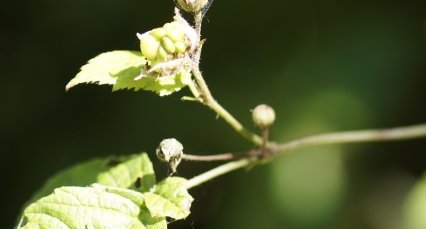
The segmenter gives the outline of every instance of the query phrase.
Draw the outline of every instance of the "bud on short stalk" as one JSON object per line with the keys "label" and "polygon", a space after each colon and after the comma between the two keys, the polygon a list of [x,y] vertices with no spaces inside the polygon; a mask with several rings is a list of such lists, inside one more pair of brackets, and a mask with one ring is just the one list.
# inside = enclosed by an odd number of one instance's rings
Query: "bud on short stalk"
{"label": "bud on short stalk", "polygon": [[156,150],[156,154],[159,159],[164,162],[168,163],[173,173],[175,173],[177,168],[177,167],[181,161],[181,158],[183,154],[183,146],[180,142],[173,138],[169,138],[171,139],[166,139],[162,141],[159,145]]}
{"label": "bud on short stalk", "polygon": [[180,7],[184,10],[188,12],[193,12],[195,13],[201,11],[203,8],[208,2],[208,0],[177,0],[178,3]]}
{"label": "bud on short stalk", "polygon": [[275,117],[275,112],[273,108],[265,104],[260,104],[262,105],[258,105],[252,112],[252,119],[255,125],[260,128],[263,129],[265,129],[269,127],[274,123],[276,116]]}

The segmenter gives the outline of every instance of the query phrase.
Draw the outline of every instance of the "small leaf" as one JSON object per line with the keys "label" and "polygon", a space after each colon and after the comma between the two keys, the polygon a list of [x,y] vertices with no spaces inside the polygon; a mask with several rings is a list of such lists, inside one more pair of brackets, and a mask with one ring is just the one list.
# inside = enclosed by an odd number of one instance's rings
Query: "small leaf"
{"label": "small leaf", "polygon": [[152,193],[144,193],[145,203],[150,212],[153,217],[170,217],[176,219],[182,219],[187,217],[190,213],[190,208],[193,198],[189,194],[186,188],[187,180],[183,178],[177,177],[170,177],[157,184],[154,189]]}
{"label": "small leaf", "polygon": [[136,90],[140,90],[141,89],[151,91],[163,96],[169,95],[180,90],[188,85],[191,79],[191,74],[185,70],[181,70],[179,74],[175,75],[167,76],[156,76],[148,75],[135,79],[135,76],[130,72],[134,70],[129,70],[129,72],[119,77],[113,87],[113,90],[128,89],[132,88]]}
{"label": "small leaf", "polygon": [[142,229],[146,228],[140,220],[141,216],[149,214],[147,211],[143,212],[140,207],[143,203],[143,194],[138,192],[126,189],[102,186],[103,185],[94,185],[91,187],[63,187],[55,189],[54,193],[32,204],[24,211],[24,216],[26,221],[22,228],[56,228],[60,229],[81,228],[114,228],[119,229],[121,228]]}
{"label": "small leaf", "polygon": [[404,228],[409,229],[422,229],[426,228],[426,173],[423,178],[417,183],[409,194],[405,204],[404,213],[404,221],[405,225]]}
{"label": "small leaf", "polygon": [[183,69],[174,75],[166,76],[146,75],[146,59],[140,52],[134,51],[114,51],[101,54],[90,60],[87,64],[82,67],[80,72],[66,85],[66,90],[83,83],[95,83],[101,85],[106,84],[113,85],[113,91],[124,89],[145,90],[154,92],[162,96],[169,95],[180,90],[184,87],[188,85],[191,79],[191,75],[188,71]]}
{"label": "small leaf", "polygon": [[139,73],[141,68],[146,64],[146,60],[140,52],[134,51],[129,51],[121,50],[119,51],[115,51],[103,53],[88,61],[88,64],[84,65],[81,70],[66,86],[67,90],[73,87],[78,84],[85,83],[96,83],[100,85],[107,84],[114,85],[119,77],[127,77],[131,76],[136,77]]}
{"label": "small leaf", "polygon": [[141,180],[141,187],[137,190],[147,191],[156,183],[155,176],[152,164],[147,154],[145,153],[119,157],[117,158],[111,157],[94,159],[78,164],[59,172],[48,180],[38,192],[31,198],[30,203],[35,201],[42,197],[50,194],[56,188],[63,186],[87,186],[96,183],[124,188],[131,188],[139,177]]}

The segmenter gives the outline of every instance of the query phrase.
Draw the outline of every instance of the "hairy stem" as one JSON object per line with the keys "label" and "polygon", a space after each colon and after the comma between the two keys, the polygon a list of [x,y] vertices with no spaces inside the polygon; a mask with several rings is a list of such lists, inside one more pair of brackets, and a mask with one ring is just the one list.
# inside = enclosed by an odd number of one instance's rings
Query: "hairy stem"
{"label": "hairy stem", "polygon": [[[247,129],[234,117],[215,100],[210,91],[205,81],[199,68],[199,62],[201,54],[202,48],[204,42],[202,40],[199,46],[192,55],[192,59],[194,63],[192,67],[192,72],[198,87],[201,99],[202,99],[203,103],[217,113],[218,116],[222,118],[235,130],[244,137],[257,145],[262,145],[262,138],[258,135],[252,132]],[[201,38],[202,12],[199,12],[194,15],[195,27],[199,37]]]}
{"label": "hairy stem", "polygon": [[[295,149],[308,146],[331,144],[353,143],[360,142],[385,141],[391,141],[412,139],[426,137],[426,123],[417,125],[387,129],[381,129],[365,130],[330,133],[317,135],[294,140],[283,144],[269,144],[268,147],[271,152],[276,153],[283,154]],[[258,157],[251,157],[227,163],[194,177],[188,181],[187,189],[192,188],[217,177],[241,168],[252,166],[260,160]]]}
{"label": "hairy stem", "polygon": [[202,76],[201,72],[198,68],[194,68],[193,73],[195,80],[196,80],[203,98],[204,104],[210,108],[218,114],[222,118],[235,130],[244,137],[257,145],[262,145],[262,138],[258,135],[252,132],[247,129],[235,118],[215,100]]}

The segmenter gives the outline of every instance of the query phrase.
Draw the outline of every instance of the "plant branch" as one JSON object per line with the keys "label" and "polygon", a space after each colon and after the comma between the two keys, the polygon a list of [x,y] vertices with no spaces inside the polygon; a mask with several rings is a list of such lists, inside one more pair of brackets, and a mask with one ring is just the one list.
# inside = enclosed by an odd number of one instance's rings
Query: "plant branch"
{"label": "plant branch", "polygon": [[229,162],[199,175],[194,177],[189,180],[188,181],[186,187],[188,189],[195,187],[199,185],[215,178],[222,175],[238,169],[246,167],[253,163],[257,159],[253,159],[248,158],[235,161]]}
{"label": "plant branch", "polygon": [[235,130],[241,135],[252,142],[257,145],[262,145],[262,138],[258,135],[248,130],[224,108],[215,100],[210,91],[202,76],[201,71],[197,68],[193,68],[193,73],[194,77],[198,84],[201,93],[203,97],[203,103],[214,111],[222,118]]}
{"label": "plant branch", "polygon": [[[411,126],[386,129],[381,129],[365,130],[330,133],[317,135],[294,140],[283,144],[268,144],[268,149],[275,154],[278,153],[281,155],[295,149],[308,146],[331,144],[353,143],[358,142],[387,141],[405,140],[426,137],[426,124],[420,124]],[[192,188],[217,177],[241,168],[252,166],[262,160],[257,157],[253,157],[249,158],[246,158],[236,161],[229,162],[192,178],[193,179],[188,180],[187,189]],[[273,160],[263,160],[268,162]]]}
{"label": "plant branch", "polygon": [[222,161],[239,159],[243,158],[252,157],[260,155],[260,151],[256,150],[246,152],[242,153],[227,153],[211,155],[198,155],[184,154],[180,157],[184,160],[191,161],[201,161],[205,162],[218,161]]}
{"label": "plant branch", "polygon": [[279,152],[283,153],[300,147],[317,145],[334,144],[350,143],[361,142],[384,141],[390,141],[403,140],[417,138],[426,137],[426,124],[420,124],[411,126],[394,128],[388,129],[375,129],[369,130],[351,131],[331,133],[323,134],[312,136],[306,137],[288,142],[283,144],[278,144],[272,145],[268,148],[274,152]]}
{"label": "plant branch", "polygon": [[[247,129],[234,117],[214,99],[205,81],[199,68],[199,62],[204,41],[201,41],[199,45],[192,55],[192,59],[194,63],[192,67],[192,72],[198,87],[198,91],[203,102],[207,106],[217,113],[218,116],[222,118],[234,129],[244,137],[257,145],[262,145],[262,138],[258,135],[252,132]],[[200,11],[194,15],[195,24],[195,28],[201,40],[202,11]]]}

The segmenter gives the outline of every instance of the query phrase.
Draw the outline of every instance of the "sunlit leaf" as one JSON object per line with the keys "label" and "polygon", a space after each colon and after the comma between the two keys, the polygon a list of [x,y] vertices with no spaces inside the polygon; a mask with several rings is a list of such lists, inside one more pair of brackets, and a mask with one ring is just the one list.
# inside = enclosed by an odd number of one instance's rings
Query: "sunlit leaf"
{"label": "sunlit leaf", "polygon": [[113,51],[101,54],[90,60],[87,64],[82,67],[80,72],[66,85],[66,90],[83,83],[92,83],[102,85],[113,85],[113,91],[122,89],[145,90],[154,92],[162,96],[168,95],[172,93],[180,90],[190,82],[191,74],[187,71],[183,69],[176,74],[174,74],[167,76],[159,76],[146,74],[146,66],[147,60],[140,52],[134,51],[128,51],[122,50],[120,51]]}
{"label": "sunlit leaf", "polygon": [[84,228],[95,228],[128,229],[142,229],[146,228],[140,219],[140,215],[149,214],[149,212],[142,212],[140,207],[143,203],[143,194],[138,192],[126,189],[109,187],[98,185],[94,185],[91,187],[63,187],[55,189],[54,193],[37,201],[29,206],[24,212],[24,223],[23,228],[53,228],[57,229]]}
{"label": "sunlit leaf", "polygon": [[170,217],[176,219],[182,219],[187,217],[190,213],[190,209],[193,199],[188,193],[186,188],[186,184],[187,180],[183,178],[177,177],[170,177],[156,185],[153,192],[144,194],[145,199],[145,203],[150,212],[152,216],[157,217]]}
{"label": "sunlit leaf", "polygon": [[[127,156],[100,158],[77,164],[58,173],[47,181],[39,191],[32,197],[30,202],[33,202],[38,199],[47,195],[51,194],[54,189],[63,186],[87,186],[94,183],[100,183],[105,185],[121,187],[122,188],[132,188],[144,191],[149,190],[155,183],[155,176],[152,164],[147,154],[144,153]],[[140,179],[140,187],[134,187],[138,179]]]}
{"label": "sunlit leaf", "polygon": [[102,85],[105,84],[114,85],[119,77],[127,77],[131,76],[136,77],[139,73],[141,68],[146,64],[146,60],[140,52],[134,51],[129,51],[121,50],[119,51],[114,51],[103,53],[90,60],[89,60],[87,64],[81,67],[81,71],[65,86],[67,90],[73,87],[78,84],[85,83],[94,83]]}

